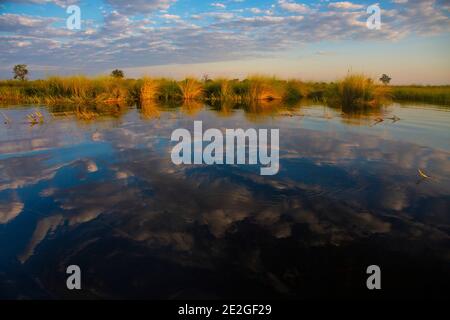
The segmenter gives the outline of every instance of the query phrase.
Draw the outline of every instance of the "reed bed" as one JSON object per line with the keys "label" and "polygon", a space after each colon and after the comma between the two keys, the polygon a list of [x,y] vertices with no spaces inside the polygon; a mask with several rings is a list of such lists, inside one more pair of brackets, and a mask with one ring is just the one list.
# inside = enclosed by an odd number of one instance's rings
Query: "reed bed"
{"label": "reed bed", "polygon": [[391,86],[392,95],[395,100],[412,101],[416,101],[430,103],[439,104],[450,105],[450,86]]}
{"label": "reed bed", "polygon": [[218,103],[232,103],[252,105],[268,105],[264,102],[277,101],[289,104],[294,104],[304,98],[316,100],[347,109],[359,109],[379,107],[392,97],[399,100],[408,100],[450,104],[450,86],[436,87],[405,86],[401,87],[381,85],[361,74],[350,74],[342,80],[334,83],[305,82],[295,79],[283,80],[272,77],[257,75],[250,76],[245,80],[220,78],[213,80],[209,79],[202,81],[192,78],[179,81],[163,78],[123,79],[106,76],[102,77],[90,78],[83,76],[61,77],[50,77],[44,80],[26,81],[11,80],[7,81],[0,81],[0,103],[19,104],[17,103],[32,104],[40,103],[52,106],[63,105],[75,105],[82,106],[91,105],[103,107],[134,104],[141,105],[150,101],[156,101],[180,103],[187,101],[205,101],[211,104]]}
{"label": "reed bed", "polygon": [[326,95],[328,105],[341,107],[346,110],[355,110],[359,109],[379,107],[389,100],[390,94],[390,89],[386,86],[376,84],[372,79],[362,74],[349,74],[342,80],[330,86],[330,87]]}

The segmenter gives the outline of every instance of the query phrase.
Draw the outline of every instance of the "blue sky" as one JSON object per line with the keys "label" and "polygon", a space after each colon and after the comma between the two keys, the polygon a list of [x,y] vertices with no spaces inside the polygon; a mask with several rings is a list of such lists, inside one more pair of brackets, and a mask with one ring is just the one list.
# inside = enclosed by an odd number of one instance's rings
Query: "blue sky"
{"label": "blue sky", "polygon": [[[136,0],[132,1],[112,0],[0,0],[0,78],[10,78],[12,66],[19,63],[28,63],[32,79],[54,74],[105,74],[116,68],[124,69],[128,76],[136,77],[144,75],[183,77],[188,75],[199,76],[206,74],[211,76],[244,77],[249,74],[260,73],[307,80],[335,80],[350,71],[361,72],[376,77],[383,73],[389,73],[395,83],[450,84],[450,10],[450,0],[398,0],[380,1],[382,25],[380,30],[371,30],[366,27],[367,7],[375,2],[368,1],[351,1],[242,0],[210,1],[180,0]],[[66,7],[71,4],[80,6],[82,27],[79,31],[66,29]]]}

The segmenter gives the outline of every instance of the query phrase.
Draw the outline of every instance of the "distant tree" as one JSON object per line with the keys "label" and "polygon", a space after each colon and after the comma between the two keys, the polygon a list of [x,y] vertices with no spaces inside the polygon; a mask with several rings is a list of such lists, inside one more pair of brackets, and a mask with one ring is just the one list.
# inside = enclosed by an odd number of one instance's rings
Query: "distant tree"
{"label": "distant tree", "polygon": [[124,78],[124,72],[122,70],[116,69],[111,72],[111,76],[115,78]]}
{"label": "distant tree", "polygon": [[391,80],[391,79],[388,75],[384,74],[383,74],[379,80],[385,85],[389,84]]}
{"label": "distant tree", "polygon": [[25,80],[28,73],[27,65],[25,64],[18,64],[20,65],[15,65],[13,69],[14,77],[14,79]]}
{"label": "distant tree", "polygon": [[202,82],[206,83],[211,81],[211,80],[208,74],[204,74],[202,77]]}

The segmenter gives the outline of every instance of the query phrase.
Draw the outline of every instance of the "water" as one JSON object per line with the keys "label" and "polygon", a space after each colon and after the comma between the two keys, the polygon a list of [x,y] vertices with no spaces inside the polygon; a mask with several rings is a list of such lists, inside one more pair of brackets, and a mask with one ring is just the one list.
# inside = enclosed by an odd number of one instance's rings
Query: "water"
{"label": "water", "polygon": [[[310,103],[295,107],[274,108],[270,106],[239,109],[228,107],[209,107],[196,104],[168,108],[149,106],[142,109],[120,107],[90,120],[82,120],[68,108],[47,108],[43,106],[13,106],[0,108],[12,123],[0,125],[0,298],[130,298],[163,299],[368,297],[450,297],[450,108],[429,105],[395,104],[371,114],[351,114]],[[202,120],[205,128],[280,128],[280,172],[275,177],[259,176],[259,166],[174,166],[170,159],[172,131],[178,127],[192,130],[194,120]],[[66,267],[73,264],[81,266],[83,291],[77,292],[66,290]],[[374,292],[366,289],[366,267],[377,264],[382,270],[382,291]],[[44,114],[44,124],[31,126],[26,122],[26,115],[37,110]],[[421,177],[417,169],[432,177],[428,180]],[[395,115],[402,120],[389,120]]]}

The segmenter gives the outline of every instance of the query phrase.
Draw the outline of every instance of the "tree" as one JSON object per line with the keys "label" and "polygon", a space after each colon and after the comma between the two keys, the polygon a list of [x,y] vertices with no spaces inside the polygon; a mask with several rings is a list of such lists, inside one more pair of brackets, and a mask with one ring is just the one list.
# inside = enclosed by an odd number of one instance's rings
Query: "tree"
{"label": "tree", "polygon": [[111,76],[115,78],[124,78],[124,72],[122,70],[116,69],[111,72]]}
{"label": "tree", "polygon": [[202,77],[202,82],[206,83],[211,81],[211,80],[208,74],[204,74]]}
{"label": "tree", "polygon": [[388,75],[384,74],[383,74],[379,80],[385,85],[389,84],[391,80],[391,79]]}
{"label": "tree", "polygon": [[27,65],[23,64],[18,64],[20,65],[15,65],[13,69],[14,77],[14,79],[26,80],[26,77],[28,73]]}

